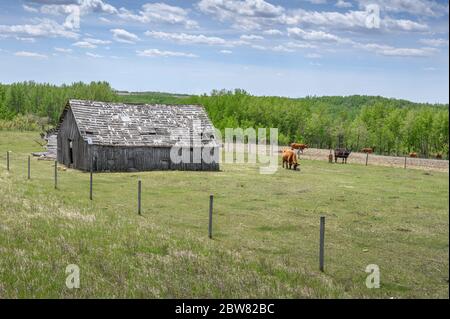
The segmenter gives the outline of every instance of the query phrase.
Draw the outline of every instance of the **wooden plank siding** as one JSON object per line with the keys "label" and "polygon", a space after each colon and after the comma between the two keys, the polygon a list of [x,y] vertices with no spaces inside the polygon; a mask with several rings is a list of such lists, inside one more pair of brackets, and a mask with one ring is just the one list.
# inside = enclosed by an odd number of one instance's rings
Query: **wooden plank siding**
{"label": "wooden plank siding", "polygon": [[[59,128],[57,138],[57,158],[58,162],[64,164],[65,166],[83,170],[89,170],[89,153],[88,146],[80,134],[72,111],[69,108],[65,113],[64,118]],[[72,153],[73,163],[70,162],[70,155],[69,140],[72,140]]]}
{"label": "wooden plank siding", "polygon": [[[128,171],[133,170],[140,171],[163,170],[186,170],[201,171],[199,170],[214,171],[219,170],[218,159],[213,163],[206,163],[203,161],[200,163],[192,163],[192,156],[191,163],[173,163],[170,158],[170,147],[130,147],[116,146],[90,145],[91,153],[94,159],[94,171]],[[219,151],[217,147],[214,151],[217,155]]]}

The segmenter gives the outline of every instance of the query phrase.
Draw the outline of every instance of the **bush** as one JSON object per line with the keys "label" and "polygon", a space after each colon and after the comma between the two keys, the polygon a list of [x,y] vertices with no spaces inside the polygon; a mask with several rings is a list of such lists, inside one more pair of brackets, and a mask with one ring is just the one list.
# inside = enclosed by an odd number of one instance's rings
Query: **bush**
{"label": "bush", "polygon": [[30,131],[39,131],[39,130],[43,131],[49,129],[49,119],[46,117],[39,117],[35,115],[30,114],[22,115],[20,114],[16,116],[11,120],[0,120],[0,130],[7,130]]}

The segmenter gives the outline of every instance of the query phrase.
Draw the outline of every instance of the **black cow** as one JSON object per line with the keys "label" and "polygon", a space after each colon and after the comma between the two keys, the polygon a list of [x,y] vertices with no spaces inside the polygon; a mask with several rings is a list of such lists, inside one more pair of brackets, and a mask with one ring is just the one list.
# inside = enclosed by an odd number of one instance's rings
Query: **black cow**
{"label": "black cow", "polygon": [[335,160],[336,164],[338,158],[342,158],[342,163],[347,163],[347,159],[351,153],[353,151],[343,148],[336,148],[334,152]]}

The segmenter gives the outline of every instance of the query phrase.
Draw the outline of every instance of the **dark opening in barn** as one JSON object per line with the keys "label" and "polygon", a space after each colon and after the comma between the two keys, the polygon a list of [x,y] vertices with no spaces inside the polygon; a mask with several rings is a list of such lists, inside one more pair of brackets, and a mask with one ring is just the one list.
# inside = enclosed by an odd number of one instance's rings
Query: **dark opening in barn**
{"label": "dark opening in barn", "polygon": [[[215,130],[204,108],[198,105],[157,105],[112,103],[78,100],[69,100],[61,116],[57,129],[57,161],[69,167],[87,171],[91,168],[95,171],[134,171],[157,170],[203,170],[212,171],[219,170],[219,146],[215,139]],[[174,156],[183,160],[173,160]]]}

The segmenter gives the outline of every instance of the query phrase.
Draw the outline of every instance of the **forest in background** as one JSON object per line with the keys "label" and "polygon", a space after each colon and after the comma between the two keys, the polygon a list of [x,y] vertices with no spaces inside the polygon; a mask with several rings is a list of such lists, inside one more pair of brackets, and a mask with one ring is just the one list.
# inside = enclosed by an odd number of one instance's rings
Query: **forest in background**
{"label": "forest in background", "polygon": [[449,111],[448,104],[426,104],[374,96],[338,96],[294,98],[263,96],[254,96],[242,90],[227,91],[227,90],[214,91],[209,94],[191,96],[157,92],[139,93],[118,93],[106,82],[93,82],[86,84],[79,82],[68,85],[57,86],[32,82],[0,84],[0,129],[33,130],[43,130],[55,125],[68,98],[140,103],[203,104],[215,126],[223,131],[224,128],[275,127],[279,128],[279,144],[284,145],[294,142],[302,142],[318,148],[336,148],[340,140],[347,147],[355,151],[365,147],[372,147],[377,154],[394,155],[401,155],[414,151],[425,157],[432,157],[439,153],[448,159],[449,145]]}

